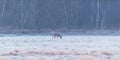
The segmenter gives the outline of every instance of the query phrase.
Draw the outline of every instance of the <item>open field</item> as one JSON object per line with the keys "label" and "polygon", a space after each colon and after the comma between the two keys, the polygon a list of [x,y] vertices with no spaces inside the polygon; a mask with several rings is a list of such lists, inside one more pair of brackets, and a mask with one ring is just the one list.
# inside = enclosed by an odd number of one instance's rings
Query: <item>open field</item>
{"label": "open field", "polygon": [[120,36],[99,36],[101,35],[97,36],[94,35],[90,36],[86,35],[86,36],[81,35],[73,36],[63,36],[63,39],[52,39],[52,37],[50,36],[46,36],[37,35],[33,36],[1,36],[0,39],[0,60],[119,60],[120,58]]}

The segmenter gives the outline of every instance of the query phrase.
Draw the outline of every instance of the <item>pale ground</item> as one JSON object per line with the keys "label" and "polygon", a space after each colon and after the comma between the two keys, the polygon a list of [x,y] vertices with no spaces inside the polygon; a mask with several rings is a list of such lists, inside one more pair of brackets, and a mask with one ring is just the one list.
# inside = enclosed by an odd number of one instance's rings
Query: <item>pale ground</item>
{"label": "pale ground", "polygon": [[86,36],[88,35],[84,36],[80,35],[81,36],[63,36],[63,39],[52,39],[52,37],[50,36],[45,36],[37,35],[35,36],[1,36],[0,39],[0,60],[120,60],[120,36]]}

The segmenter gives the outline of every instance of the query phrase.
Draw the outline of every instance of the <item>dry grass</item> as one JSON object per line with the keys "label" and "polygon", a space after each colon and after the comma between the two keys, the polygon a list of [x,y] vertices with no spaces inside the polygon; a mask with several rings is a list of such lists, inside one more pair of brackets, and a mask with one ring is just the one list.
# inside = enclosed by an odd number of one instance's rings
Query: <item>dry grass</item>
{"label": "dry grass", "polygon": [[1,60],[10,60],[10,58],[5,56],[1,56],[0,59]]}
{"label": "dry grass", "polygon": [[29,51],[27,52],[26,53],[26,54],[30,54],[39,55],[86,55],[87,53],[86,52],[76,51]]}
{"label": "dry grass", "polygon": [[111,51],[99,51],[95,50],[87,52],[85,51],[79,51],[69,50],[65,51],[55,50],[57,51],[51,50],[52,51],[48,50],[44,51],[46,50],[42,51],[44,50],[29,51],[22,51],[15,49],[17,50],[12,51],[14,52],[10,52],[3,54],[3,56],[6,55],[106,55],[110,56],[115,54]]}

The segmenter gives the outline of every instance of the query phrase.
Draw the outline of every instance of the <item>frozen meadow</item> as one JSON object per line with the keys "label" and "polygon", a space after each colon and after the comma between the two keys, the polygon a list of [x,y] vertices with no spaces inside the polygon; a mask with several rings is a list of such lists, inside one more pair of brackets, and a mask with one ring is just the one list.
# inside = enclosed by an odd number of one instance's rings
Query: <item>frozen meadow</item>
{"label": "frozen meadow", "polygon": [[69,35],[63,36],[63,39],[53,39],[52,36],[38,35],[32,35],[34,36],[29,35],[25,35],[17,36],[13,35],[13,36],[10,35],[0,36],[0,60],[119,60],[120,58],[120,37],[118,34],[117,36],[111,35],[106,36],[98,35]]}

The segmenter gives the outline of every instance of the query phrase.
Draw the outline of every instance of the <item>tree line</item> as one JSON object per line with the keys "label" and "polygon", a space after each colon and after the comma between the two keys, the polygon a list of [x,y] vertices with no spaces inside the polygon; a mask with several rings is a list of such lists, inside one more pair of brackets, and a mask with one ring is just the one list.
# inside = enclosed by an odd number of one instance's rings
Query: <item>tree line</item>
{"label": "tree line", "polygon": [[102,30],[107,29],[118,30],[120,27],[120,9],[119,4],[120,6],[120,1],[118,0],[112,1],[114,0],[1,0],[0,3],[0,29],[6,29],[4,30],[10,29],[14,29],[18,30],[23,29],[32,29],[36,30],[45,29],[51,30],[62,29],[60,30],[69,29],[77,29],[94,30],[98,29],[97,30],[101,29]]}

